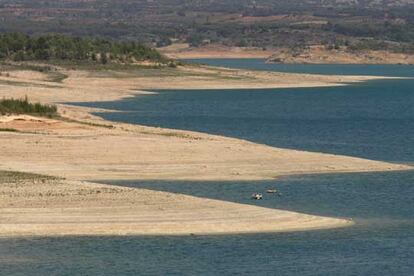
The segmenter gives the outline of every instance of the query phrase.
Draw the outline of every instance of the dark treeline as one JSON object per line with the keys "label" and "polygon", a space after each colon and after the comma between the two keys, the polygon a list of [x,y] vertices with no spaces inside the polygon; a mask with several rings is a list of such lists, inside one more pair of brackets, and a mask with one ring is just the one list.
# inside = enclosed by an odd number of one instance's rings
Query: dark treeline
{"label": "dark treeline", "polygon": [[0,35],[0,59],[10,59],[15,61],[38,60],[57,60],[90,61],[99,62],[104,64],[111,61],[122,62],[128,62],[149,60],[160,62],[164,62],[164,57],[156,50],[145,46],[139,43],[127,41],[117,42],[105,39],[85,37],[74,37],[63,35],[48,35],[32,37],[19,33],[8,33]]}

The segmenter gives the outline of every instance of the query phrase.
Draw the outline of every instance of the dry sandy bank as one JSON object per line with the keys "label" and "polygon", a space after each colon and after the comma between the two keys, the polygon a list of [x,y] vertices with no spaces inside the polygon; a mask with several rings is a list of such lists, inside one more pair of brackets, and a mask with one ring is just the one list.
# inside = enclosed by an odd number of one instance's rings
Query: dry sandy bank
{"label": "dry sandy bank", "polygon": [[221,45],[212,44],[195,48],[190,46],[182,42],[181,44],[174,44],[158,49],[164,54],[169,57],[179,59],[235,58],[240,59],[258,58],[263,59],[267,59],[272,62],[290,64],[414,64],[414,55],[410,54],[396,53],[388,51],[377,50],[352,51],[344,49],[328,49],[324,46],[320,45],[315,45],[297,52],[289,48],[264,49],[251,47],[229,47]]}
{"label": "dry sandy bank", "polygon": [[253,206],[140,189],[123,188],[78,181],[93,179],[153,179],[230,180],[269,179],[279,175],[298,173],[393,170],[409,169],[405,166],[355,158],[272,148],[240,140],[189,132],[158,129],[120,124],[113,124],[113,128],[21,116],[1,119],[0,128],[13,128],[19,132],[0,132],[0,169],[33,172],[66,177],[65,180],[37,180],[13,178],[8,181],[0,181],[0,236],[115,235],[156,235],[219,234],[296,231],[350,226],[352,221],[263,208]]}
{"label": "dry sandy bank", "polygon": [[29,178],[3,182],[0,191],[0,236],[50,236],[73,235],[168,235],[213,234],[291,231],[341,227],[351,225],[349,220],[329,218],[271,209],[182,195],[138,189],[125,188],[84,182],[46,179],[40,178],[31,180]]}
{"label": "dry sandy bank", "polygon": [[272,179],[280,175],[337,172],[376,171],[407,169],[407,166],[350,157],[275,148],[241,140],[186,131],[171,130],[106,122],[101,122],[102,126],[98,126],[57,120],[43,119],[27,116],[3,117],[0,121],[0,129],[14,129],[21,132],[1,132],[0,137],[0,169],[37,173],[64,177],[75,180],[112,179],[215,180],[237,180]]}
{"label": "dry sandy bank", "polygon": [[179,68],[149,69],[126,70],[116,71],[110,69],[97,71],[69,70],[60,69],[61,73],[68,77],[61,82],[55,82],[49,81],[50,77],[47,73],[41,73],[27,70],[6,72],[0,75],[0,97],[23,97],[27,95],[34,101],[48,103],[99,101],[111,101],[139,94],[148,89],[221,89],[244,88],[284,88],[307,87],[321,87],[343,85],[358,82],[383,78],[374,76],[345,76],[302,74],[241,70],[202,66],[180,66]]}
{"label": "dry sandy bank", "polygon": [[284,48],[275,50],[274,52],[268,60],[271,62],[275,62],[293,64],[299,64],[303,63],[312,64],[414,64],[414,54],[395,53],[381,50],[350,51],[343,48],[330,50],[323,46],[313,46],[298,53],[294,53],[291,49]]}
{"label": "dry sandy bank", "polygon": [[[45,119],[23,116],[1,117],[0,129],[14,129],[18,132],[0,131],[0,170],[31,172],[63,177],[68,180],[38,181],[26,180],[16,183],[16,179],[2,181],[0,188],[0,235],[88,235],[225,233],[287,231],[337,227],[349,225],[349,221],[301,214],[179,195],[136,189],[119,188],[78,181],[96,179],[150,179],[233,180],[270,179],[281,175],[299,173],[401,170],[410,168],[400,165],[349,157],[273,148],[236,139],[184,131],[161,129],[108,122],[89,114],[90,109],[60,105],[60,111],[69,121]],[[27,71],[0,78],[0,97],[19,97],[27,95],[32,99],[48,103],[71,101],[92,101],[113,100],[138,94],[140,89],[178,87],[195,88],[268,87],[341,85],[345,81],[362,81],[368,77],[352,77],[318,76],[256,72],[200,67],[182,68],[177,71],[135,72],[105,72],[65,71],[68,77],[63,83],[53,83],[40,76]]]}
{"label": "dry sandy bank", "polygon": [[213,45],[195,48],[191,47],[186,43],[180,43],[174,44],[159,49],[163,54],[171,58],[180,59],[187,59],[210,58],[261,58],[265,59],[269,57],[273,54],[273,51],[260,49],[261,48],[248,47],[250,48],[232,47],[228,47],[220,45]]}

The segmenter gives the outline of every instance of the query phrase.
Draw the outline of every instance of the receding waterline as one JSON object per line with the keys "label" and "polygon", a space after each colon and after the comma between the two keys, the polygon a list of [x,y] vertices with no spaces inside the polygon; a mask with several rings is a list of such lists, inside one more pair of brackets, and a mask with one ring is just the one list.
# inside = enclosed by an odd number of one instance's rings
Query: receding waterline
{"label": "receding waterline", "polygon": [[[414,171],[401,172],[342,174],[282,177],[273,181],[217,182],[113,181],[112,184],[179,193],[234,202],[335,217],[353,218],[357,224],[347,228],[293,233],[173,237],[169,236],[125,237],[94,237],[34,238],[0,240],[0,275],[22,274],[153,275],[236,275],[240,274],[251,275],[410,275],[414,274],[414,189]],[[381,160],[411,163],[414,159],[414,114],[413,82],[409,80],[385,80],[332,88],[279,89],[276,94],[268,90],[218,91],[187,91],[171,90],[110,103],[92,103],[87,105],[109,108],[120,112],[98,114],[107,119],[145,125],[192,130],[241,138],[274,146],[357,156]],[[254,192],[265,193],[263,201],[252,201],[249,196]],[[280,198],[264,192],[276,187],[283,194]],[[401,67],[405,74],[412,72],[408,67]],[[382,71],[381,67],[369,67],[374,71]],[[244,67],[250,61],[243,60]]]}
{"label": "receding waterline", "polygon": [[263,144],[279,147],[360,157],[399,163],[408,163],[414,161],[414,147],[410,147],[414,142],[414,95],[413,91],[414,80],[380,80],[340,87],[271,89],[235,89],[224,92],[220,90],[159,90],[155,95],[145,95],[114,102],[84,103],[80,105],[107,108],[116,112],[97,114],[109,120],[174,129],[182,129],[240,138]]}
{"label": "receding waterline", "polygon": [[[167,274],[190,275],[195,271],[201,274],[241,274],[328,275],[409,275],[413,270],[412,257],[414,253],[414,211],[412,206],[414,191],[414,173],[402,172],[347,174],[301,176],[292,176],[273,181],[261,182],[209,182],[145,182],[139,181],[117,182],[112,184],[188,194],[242,203],[259,205],[264,207],[291,210],[300,210],[307,213],[333,216],[354,217],[357,223],[353,227],[303,232],[231,235],[159,236],[32,238],[0,240],[0,256],[7,256],[7,260],[0,258],[0,273],[11,275],[7,272],[16,272],[42,274],[52,271],[57,274],[69,273],[95,275],[134,275],[138,274],[163,275]],[[251,191],[262,191],[275,186],[283,193],[282,197],[266,195],[263,201],[253,203],[249,197]]]}

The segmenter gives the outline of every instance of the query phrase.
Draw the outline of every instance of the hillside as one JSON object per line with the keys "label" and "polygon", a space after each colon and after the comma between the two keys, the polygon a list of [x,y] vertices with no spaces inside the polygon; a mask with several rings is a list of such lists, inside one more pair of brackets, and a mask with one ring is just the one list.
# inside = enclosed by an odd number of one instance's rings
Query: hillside
{"label": "hillside", "polygon": [[206,1],[178,0],[88,0],[66,0],[62,1],[42,0],[0,0],[0,17],[2,21],[0,32],[22,32],[30,34],[60,33],[78,36],[94,36],[126,41],[139,41],[151,47],[162,47],[177,43],[188,43],[193,49],[210,45],[221,45],[225,47],[254,48],[269,50],[288,48],[299,53],[316,45],[321,45],[329,49],[346,48],[348,52],[381,51],[400,54],[414,54],[414,0],[328,0],[322,1],[304,0],[282,1],[262,0],[210,0]]}

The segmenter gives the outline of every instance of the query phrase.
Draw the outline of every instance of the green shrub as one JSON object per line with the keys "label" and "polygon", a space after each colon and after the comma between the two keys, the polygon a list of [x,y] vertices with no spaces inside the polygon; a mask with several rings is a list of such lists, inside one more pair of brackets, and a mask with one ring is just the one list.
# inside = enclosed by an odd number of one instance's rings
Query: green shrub
{"label": "green shrub", "polygon": [[15,114],[27,114],[40,116],[45,117],[52,117],[57,115],[57,107],[54,105],[50,105],[38,103],[30,103],[27,97],[21,99],[4,99],[0,100],[0,115]]}
{"label": "green shrub", "polygon": [[19,132],[17,129],[11,128],[0,128],[0,132]]}

